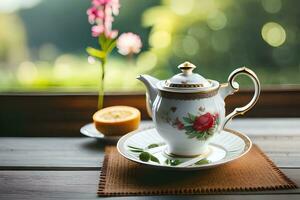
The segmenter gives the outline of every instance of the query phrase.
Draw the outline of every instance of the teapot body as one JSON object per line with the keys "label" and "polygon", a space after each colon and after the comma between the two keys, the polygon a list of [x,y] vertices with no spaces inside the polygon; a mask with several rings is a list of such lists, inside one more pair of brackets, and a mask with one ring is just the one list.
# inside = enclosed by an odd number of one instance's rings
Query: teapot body
{"label": "teapot body", "polygon": [[218,90],[216,90],[209,93],[175,93],[163,91],[159,91],[152,108],[152,118],[157,130],[167,143],[168,147],[167,152],[172,155],[187,157],[188,156],[195,156],[204,152],[210,140],[221,131],[222,124],[225,118],[225,104],[223,98],[219,95]]}
{"label": "teapot body", "polygon": [[[218,81],[207,79],[200,75],[192,72],[196,67],[188,61],[178,66],[182,73],[178,74],[167,80],[159,80],[148,75],[141,75],[137,78],[144,83],[147,89],[146,97],[147,99],[147,110],[152,118],[158,132],[162,138],[166,141],[168,149],[166,153],[172,156],[193,157],[206,152],[208,145],[213,138],[224,129],[225,125],[235,116],[244,114],[254,106],[258,100],[261,88],[259,80],[254,72],[248,68],[242,67],[235,70],[229,75],[227,83],[219,84]],[[225,104],[224,100],[228,95],[232,95],[239,90],[239,85],[234,79],[240,75],[245,75],[252,79],[254,86],[254,94],[249,103],[242,107],[235,108],[232,112],[225,116]]]}

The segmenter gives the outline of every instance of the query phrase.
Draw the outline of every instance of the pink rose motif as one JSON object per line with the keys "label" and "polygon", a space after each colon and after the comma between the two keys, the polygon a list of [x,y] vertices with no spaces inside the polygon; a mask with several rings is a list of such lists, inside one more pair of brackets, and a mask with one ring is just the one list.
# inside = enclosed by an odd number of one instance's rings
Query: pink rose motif
{"label": "pink rose motif", "polygon": [[215,113],[213,116],[215,121],[216,120],[219,118],[219,113]]}
{"label": "pink rose motif", "polygon": [[201,132],[206,130],[210,128],[214,125],[215,119],[215,118],[212,114],[208,113],[205,114],[197,117],[196,118],[193,124],[193,128],[197,131]]}
{"label": "pink rose motif", "polygon": [[184,129],[184,125],[177,117],[174,124],[175,126],[176,124],[176,126],[179,130],[183,130]]}

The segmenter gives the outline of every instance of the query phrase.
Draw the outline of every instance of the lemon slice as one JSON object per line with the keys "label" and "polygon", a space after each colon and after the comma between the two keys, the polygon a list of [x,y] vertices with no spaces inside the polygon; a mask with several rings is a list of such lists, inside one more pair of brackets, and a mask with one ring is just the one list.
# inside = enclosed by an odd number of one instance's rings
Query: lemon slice
{"label": "lemon slice", "polygon": [[137,129],[139,125],[141,119],[141,115],[139,110],[135,108],[127,106],[112,106],[100,110],[96,112],[93,116],[93,118],[96,129],[102,133],[107,136],[112,136],[123,135],[127,133]]}

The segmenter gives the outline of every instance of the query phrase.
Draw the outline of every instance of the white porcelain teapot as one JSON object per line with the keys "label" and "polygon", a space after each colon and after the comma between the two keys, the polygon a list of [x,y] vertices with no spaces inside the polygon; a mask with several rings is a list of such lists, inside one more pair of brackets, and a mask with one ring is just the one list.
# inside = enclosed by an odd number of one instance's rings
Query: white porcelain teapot
{"label": "white porcelain teapot", "polygon": [[[260,83],[255,73],[251,70],[245,67],[239,68],[233,71],[229,76],[228,83],[220,84],[218,81],[207,79],[200,75],[192,72],[197,67],[188,61],[178,66],[182,72],[174,76],[167,80],[160,80],[148,75],[141,75],[136,78],[143,82],[147,89],[146,95],[147,103],[147,109],[153,121],[158,132],[166,142],[168,146],[167,152],[171,155],[186,157],[196,156],[204,152],[210,140],[223,129],[226,124],[236,115],[242,115],[253,107],[256,103],[259,97],[260,91]],[[233,80],[240,74],[244,74],[250,77],[253,81],[255,90],[254,95],[250,102],[246,105],[236,109],[225,117],[225,104],[224,99],[229,95],[233,94],[239,90],[239,84]]]}

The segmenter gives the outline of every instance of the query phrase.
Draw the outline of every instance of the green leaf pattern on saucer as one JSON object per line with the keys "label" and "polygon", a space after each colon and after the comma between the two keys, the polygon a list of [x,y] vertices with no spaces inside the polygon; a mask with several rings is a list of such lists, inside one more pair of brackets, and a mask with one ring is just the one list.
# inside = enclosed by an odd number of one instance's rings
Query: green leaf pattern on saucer
{"label": "green leaf pattern on saucer", "polygon": [[152,154],[148,152],[147,151],[147,150],[158,147],[165,145],[165,143],[154,143],[149,145],[145,148],[142,148],[136,147],[129,145],[128,146],[129,150],[136,153],[140,153],[139,155],[139,159],[144,162],[147,162],[152,161],[158,163],[160,163],[159,159]]}

